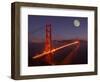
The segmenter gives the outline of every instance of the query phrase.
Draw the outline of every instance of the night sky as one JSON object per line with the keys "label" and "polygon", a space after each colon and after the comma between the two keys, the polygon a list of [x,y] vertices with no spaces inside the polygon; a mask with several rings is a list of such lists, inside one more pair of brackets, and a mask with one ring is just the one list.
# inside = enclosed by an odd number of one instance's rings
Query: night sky
{"label": "night sky", "polygon": [[[37,42],[44,42],[45,36],[45,28],[46,24],[51,24],[52,30],[52,40],[65,40],[74,39],[78,39],[76,38],[83,40],[87,40],[87,34],[88,30],[87,32],[88,26],[88,19],[84,17],[70,17],[54,16],[42,16],[32,15],[28,15],[28,32],[29,42],[34,42],[32,41]],[[77,28],[74,24],[74,20],[79,20],[80,22],[80,26],[78,27]]]}

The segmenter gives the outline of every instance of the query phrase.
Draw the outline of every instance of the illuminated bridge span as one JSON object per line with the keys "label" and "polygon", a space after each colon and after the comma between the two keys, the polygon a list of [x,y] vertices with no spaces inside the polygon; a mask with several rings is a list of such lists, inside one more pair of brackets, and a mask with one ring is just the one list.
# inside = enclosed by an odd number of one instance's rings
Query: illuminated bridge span
{"label": "illuminated bridge span", "polygon": [[47,55],[51,53],[53,53],[59,50],[69,46],[75,45],[81,43],[79,41],[75,41],[72,43],[70,43],[57,48],[51,50],[46,52],[46,51],[33,57],[33,59],[36,59],[41,57],[45,55]]}
{"label": "illuminated bridge span", "polygon": [[52,39],[52,33],[51,24],[46,24],[45,29],[45,47],[43,53],[39,54],[37,54],[37,55],[32,57],[33,59],[37,59],[43,57],[45,58],[42,58],[46,61],[45,62],[51,65],[54,65],[58,62],[55,62],[54,57],[54,52],[59,51],[59,50],[64,48],[72,46],[71,47],[74,45],[76,46],[71,53],[68,54],[61,63],[62,64],[66,64],[70,63],[74,56],[75,57],[76,56],[75,53],[78,49],[80,44],[79,40],[77,40],[75,41],[74,39],[74,42],[68,44],[68,43],[64,45],[57,48],[54,48],[53,50]]}

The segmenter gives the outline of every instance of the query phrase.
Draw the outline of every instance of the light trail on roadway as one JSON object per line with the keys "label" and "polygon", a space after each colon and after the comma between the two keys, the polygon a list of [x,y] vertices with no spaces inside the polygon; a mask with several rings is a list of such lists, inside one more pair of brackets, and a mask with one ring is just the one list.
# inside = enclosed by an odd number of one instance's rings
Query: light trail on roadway
{"label": "light trail on roadway", "polygon": [[51,53],[55,52],[63,48],[74,45],[79,43],[79,41],[75,41],[75,42],[67,44],[57,48],[51,50],[46,52],[44,50],[44,52],[33,57],[31,58],[35,59],[39,58],[50,53]]}

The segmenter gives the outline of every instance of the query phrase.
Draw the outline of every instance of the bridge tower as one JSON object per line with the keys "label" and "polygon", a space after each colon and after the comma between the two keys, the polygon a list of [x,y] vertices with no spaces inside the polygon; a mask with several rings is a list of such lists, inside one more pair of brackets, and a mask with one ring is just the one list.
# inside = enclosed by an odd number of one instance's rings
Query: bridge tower
{"label": "bridge tower", "polygon": [[[49,50],[49,53],[52,49],[52,39],[51,28],[51,24],[46,24],[45,31],[45,50],[43,51],[48,52]],[[52,60],[53,56],[52,58],[52,53],[50,53],[45,56],[46,60],[46,62],[48,62],[50,64],[54,63],[53,62],[53,58]]]}

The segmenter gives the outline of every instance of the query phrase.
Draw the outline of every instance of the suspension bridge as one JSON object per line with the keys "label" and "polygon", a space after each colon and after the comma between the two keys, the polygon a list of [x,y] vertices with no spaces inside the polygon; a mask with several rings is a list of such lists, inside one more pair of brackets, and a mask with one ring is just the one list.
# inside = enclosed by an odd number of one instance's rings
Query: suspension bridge
{"label": "suspension bridge", "polygon": [[[46,24],[45,29],[45,47],[43,52],[39,54],[37,54],[31,58],[35,59],[39,59],[44,57],[46,63],[47,62],[49,64],[56,64],[53,59],[54,59],[54,56],[53,56],[55,52],[59,51],[60,50],[68,47],[71,46],[75,45],[77,47],[75,48],[74,48],[72,52],[68,54],[68,56],[64,58],[64,60],[60,63],[63,64],[71,63],[69,62],[71,61],[74,56],[75,58],[75,51],[76,53],[80,45],[80,41],[78,40],[75,41],[70,43],[65,44],[56,48],[53,48],[52,41],[52,29],[51,24]],[[36,30],[36,32],[37,32],[37,31]]]}

